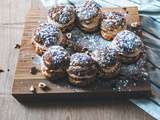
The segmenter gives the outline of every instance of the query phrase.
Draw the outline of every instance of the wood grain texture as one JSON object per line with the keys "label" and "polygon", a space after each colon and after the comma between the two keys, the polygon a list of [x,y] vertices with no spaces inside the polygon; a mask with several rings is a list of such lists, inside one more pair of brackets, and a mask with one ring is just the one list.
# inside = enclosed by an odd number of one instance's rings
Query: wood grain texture
{"label": "wood grain texture", "polygon": [[[36,54],[33,48],[31,41],[34,31],[36,28],[41,22],[46,20],[47,15],[44,10],[36,9],[33,10],[31,9],[28,14],[26,18],[26,22],[25,24],[22,42],[18,61],[15,76],[15,82],[14,80],[12,95],[18,99],[18,100],[25,101],[47,100],[62,99],[62,100],[69,99],[79,99],[83,98],[88,99],[108,98],[113,97],[113,98],[118,97],[122,97],[129,98],[149,96],[150,94],[150,86],[148,81],[141,80],[137,81],[136,86],[133,85],[133,83],[128,84],[128,86],[123,88],[122,87],[120,91],[113,91],[113,88],[109,85],[104,87],[96,85],[95,87],[89,86],[88,89],[78,89],[75,87],[61,86],[51,82],[45,79],[45,78],[40,72],[37,74],[31,74],[31,71],[32,67],[35,67],[34,63],[39,62],[34,60],[36,58]],[[126,12],[128,13],[127,18],[127,24],[130,25],[130,24],[135,22],[140,23],[138,12],[138,9],[135,7],[129,7],[124,9],[120,8],[104,8],[103,7],[102,12],[116,11]],[[37,87],[40,82],[43,82],[47,84],[48,90],[44,90]],[[34,92],[30,91],[30,86],[35,86],[33,87],[37,90]],[[94,88],[97,87],[97,89]]]}
{"label": "wood grain texture", "polygon": [[[50,119],[59,120],[84,120],[82,119],[89,120],[107,120],[105,119],[114,120],[149,120],[154,119],[148,115],[134,105],[127,101],[106,101],[103,103],[85,103],[70,104],[72,105],[66,104],[57,104],[49,103],[41,104],[39,103],[27,105],[26,106],[22,105],[14,99],[11,95],[12,84],[14,79],[15,69],[17,59],[19,50],[14,48],[17,43],[20,44],[23,31],[23,27],[25,18],[27,11],[31,8],[42,8],[41,4],[40,4],[39,0],[0,0],[0,64],[5,71],[4,73],[0,73],[0,112],[1,120],[52,120]],[[11,24],[3,26],[1,23],[22,23],[20,24]],[[7,70],[10,69],[10,71]]]}

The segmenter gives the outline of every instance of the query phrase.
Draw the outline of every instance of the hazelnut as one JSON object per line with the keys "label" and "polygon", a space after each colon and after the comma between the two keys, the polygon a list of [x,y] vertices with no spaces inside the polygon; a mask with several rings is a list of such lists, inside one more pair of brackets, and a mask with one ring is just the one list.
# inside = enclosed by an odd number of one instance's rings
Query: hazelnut
{"label": "hazelnut", "polygon": [[39,88],[43,89],[47,87],[48,86],[44,83],[42,82],[41,81],[38,85]]}

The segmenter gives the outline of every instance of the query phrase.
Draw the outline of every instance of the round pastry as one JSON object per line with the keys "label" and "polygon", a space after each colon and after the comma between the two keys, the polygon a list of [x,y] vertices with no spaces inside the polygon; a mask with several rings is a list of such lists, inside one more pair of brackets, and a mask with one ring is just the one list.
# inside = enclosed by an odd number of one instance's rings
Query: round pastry
{"label": "round pastry", "polygon": [[66,71],[61,69],[53,70],[51,68],[51,70],[47,68],[44,64],[42,64],[41,69],[43,75],[48,79],[52,80],[53,81],[65,78],[67,76]]}
{"label": "round pastry", "polygon": [[112,40],[116,35],[116,34],[122,30],[126,29],[127,26],[125,16],[124,18],[124,14],[117,12],[108,12],[110,13],[105,13],[102,15],[101,28],[101,33],[102,37],[106,39],[107,40]]}
{"label": "round pastry", "polygon": [[103,78],[112,78],[118,75],[119,73],[121,64],[119,60],[118,54],[116,50],[110,47],[106,47],[105,49],[98,49],[92,52],[91,57],[98,63],[99,69],[99,76]]}
{"label": "round pastry", "polygon": [[88,32],[92,32],[96,30],[97,30],[99,23],[100,23],[101,13],[100,7],[96,2],[92,1],[87,1],[82,4],[76,7],[77,18],[78,18],[80,28],[85,31]]}
{"label": "round pastry", "polygon": [[93,59],[88,55],[85,53],[76,53],[72,55],[70,61],[70,65],[68,69],[67,70],[69,76],[69,80],[72,84],[80,86],[85,86],[94,81],[95,81],[97,72],[97,68],[95,63]]}
{"label": "round pastry", "polygon": [[126,30],[122,30],[124,31],[119,32],[116,36],[112,42],[112,46],[116,48],[115,49],[119,52],[120,58],[120,60],[124,63],[132,63],[139,59],[139,58],[141,54],[142,52],[143,54],[143,43],[139,37],[134,33],[130,31]]}
{"label": "round pastry", "polygon": [[75,17],[76,19],[75,14],[75,10],[73,6],[71,5],[59,5],[55,7],[52,7],[48,12],[48,21],[51,22],[52,22],[62,30],[62,32],[66,32],[67,30],[71,30],[75,23]]}
{"label": "round pastry", "polygon": [[58,44],[62,43],[60,42],[63,41],[64,37],[64,36],[59,28],[54,25],[50,23],[46,23],[48,22],[40,24],[38,28],[35,30],[34,35],[32,41],[32,43],[34,47],[37,54],[42,55],[47,49],[48,47]]}
{"label": "round pastry", "polygon": [[53,47],[49,47],[47,51],[43,54],[42,59],[43,59],[42,72],[46,77],[51,77],[58,76],[53,79],[61,78],[66,75],[66,68],[68,67],[69,61],[69,54],[63,47],[59,46],[51,46]]}

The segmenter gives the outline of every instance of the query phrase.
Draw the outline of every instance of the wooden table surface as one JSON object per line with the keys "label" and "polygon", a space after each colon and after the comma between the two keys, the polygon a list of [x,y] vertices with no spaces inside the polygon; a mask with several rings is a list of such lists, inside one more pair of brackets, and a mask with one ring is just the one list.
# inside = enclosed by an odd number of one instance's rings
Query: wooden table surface
{"label": "wooden table surface", "polygon": [[29,9],[34,8],[43,8],[39,0],[0,0],[0,65],[5,72],[0,73],[0,120],[52,120],[50,119],[59,120],[107,120],[152,120],[153,118],[138,108],[130,102],[126,100],[102,101],[85,102],[69,103],[50,103],[40,104],[40,103],[24,105],[21,104],[12,97],[11,93],[14,76],[19,49],[14,48],[16,44],[20,44],[22,36],[25,19],[26,14]]}

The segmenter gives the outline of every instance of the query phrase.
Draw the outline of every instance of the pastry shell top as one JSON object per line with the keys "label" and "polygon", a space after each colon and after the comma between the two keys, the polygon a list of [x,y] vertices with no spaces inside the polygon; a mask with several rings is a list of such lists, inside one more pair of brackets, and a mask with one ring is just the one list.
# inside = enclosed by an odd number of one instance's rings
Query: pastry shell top
{"label": "pastry shell top", "polygon": [[48,12],[48,14],[51,20],[53,20],[58,23],[61,24],[65,24],[69,23],[72,19],[75,19],[75,11],[73,6],[71,5],[58,5],[60,6],[52,7]]}
{"label": "pastry shell top", "polygon": [[53,45],[58,44],[59,40],[62,36],[61,37],[62,33],[58,27],[53,24],[49,23],[45,22],[47,23],[44,23],[40,24],[38,28],[36,29],[33,37],[33,41],[39,43],[37,44],[44,45],[46,47],[52,46]]}
{"label": "pastry shell top", "polygon": [[113,30],[120,28],[118,27],[124,28],[122,27],[126,26],[126,20],[124,14],[117,12],[108,12],[110,13],[105,13],[102,15],[101,28],[102,30],[107,31],[115,31]]}
{"label": "pastry shell top", "polygon": [[92,55],[91,55],[93,59],[97,62],[99,66],[103,68],[110,67],[111,67],[117,64],[117,61],[119,64],[119,61],[118,54],[116,50],[110,47],[107,47],[103,49],[98,49],[92,52]]}
{"label": "pastry shell top", "polygon": [[138,36],[133,32],[126,30],[122,30],[124,31],[119,32],[116,36],[112,42],[113,49],[114,48],[116,48],[119,53],[119,54],[126,55],[134,54],[136,52],[142,51],[141,50],[143,47],[143,43],[140,38],[139,36]]}
{"label": "pastry shell top", "polygon": [[48,68],[53,70],[58,69],[62,67],[66,68],[65,67],[69,62],[69,55],[68,53],[63,47],[59,46],[53,46],[49,48],[48,49],[44,54],[42,57],[43,59],[44,64],[48,67]]}
{"label": "pastry shell top", "polygon": [[84,2],[84,3],[77,6],[76,8],[76,12],[79,20],[81,21],[85,21],[90,20],[99,14],[100,8],[100,7],[96,2],[92,1],[88,1]]}
{"label": "pastry shell top", "polygon": [[84,67],[92,65],[95,63],[93,59],[90,57],[92,56],[90,56],[85,53],[76,53],[72,55],[70,59],[70,66],[86,66]]}

